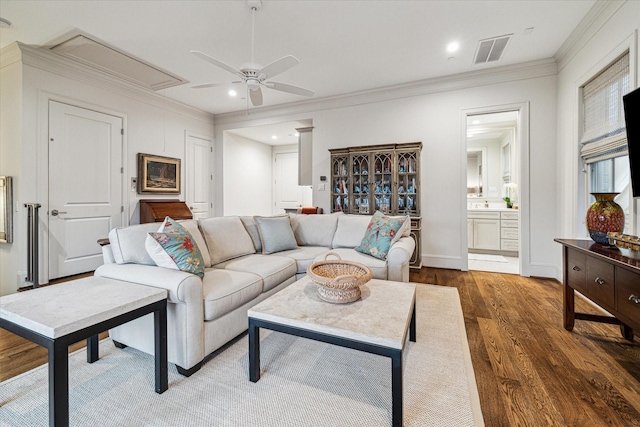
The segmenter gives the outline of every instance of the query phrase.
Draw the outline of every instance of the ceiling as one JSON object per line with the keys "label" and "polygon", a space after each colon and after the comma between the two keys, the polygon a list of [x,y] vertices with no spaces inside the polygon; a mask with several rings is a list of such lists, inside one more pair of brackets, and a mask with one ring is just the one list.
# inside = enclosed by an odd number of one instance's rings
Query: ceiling
{"label": "ceiling", "polygon": [[[360,92],[442,76],[553,57],[596,0],[513,0],[509,1],[437,0],[342,1],[300,0],[294,1],[264,0],[261,9],[255,13],[255,61],[264,65],[291,53],[302,62],[277,77],[275,81],[308,88],[316,92],[313,100]],[[0,48],[17,41],[30,45],[41,46],[67,32],[78,29],[139,58],[185,79],[191,83],[160,90],[165,96],[213,114],[246,110],[248,102],[241,96],[229,97],[227,87],[193,90],[189,84],[232,81],[234,76],[190,54],[189,50],[200,50],[236,68],[251,59],[251,12],[244,0],[192,1],[53,1],[0,0],[0,16],[13,24],[10,28],[0,29]],[[513,33],[501,60],[489,64],[472,65],[479,40]],[[308,98],[264,89],[264,107],[304,101]],[[453,41],[459,42],[460,48],[456,53],[447,53],[446,46]]]}
{"label": "ceiling", "polygon": [[276,146],[298,144],[298,134],[296,129],[303,128],[311,126],[311,120],[302,120],[300,121],[294,121],[242,128],[236,129],[232,129],[225,131],[233,134],[269,145]]}

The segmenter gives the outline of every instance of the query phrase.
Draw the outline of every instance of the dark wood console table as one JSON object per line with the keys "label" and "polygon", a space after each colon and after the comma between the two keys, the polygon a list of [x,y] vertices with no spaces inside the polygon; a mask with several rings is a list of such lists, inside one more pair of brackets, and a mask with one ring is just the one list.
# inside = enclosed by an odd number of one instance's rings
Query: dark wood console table
{"label": "dark wood console table", "polygon": [[[553,239],[563,245],[563,281],[564,297],[563,301],[564,315],[564,328],[570,331],[574,328],[574,319],[600,322],[620,325],[622,335],[629,340],[633,340],[634,330],[640,331],[640,253],[617,247],[601,245],[589,240]],[[614,316],[609,316],[580,313],[575,313],[574,296],[574,290],[578,291],[587,298]]]}

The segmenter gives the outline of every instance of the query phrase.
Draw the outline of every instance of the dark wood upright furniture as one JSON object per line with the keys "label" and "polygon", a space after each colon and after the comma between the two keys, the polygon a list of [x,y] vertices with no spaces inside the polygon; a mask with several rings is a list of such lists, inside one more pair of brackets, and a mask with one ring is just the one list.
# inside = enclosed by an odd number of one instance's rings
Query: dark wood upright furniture
{"label": "dark wood upright furniture", "polygon": [[[564,328],[570,332],[573,328],[575,319],[601,322],[620,325],[621,333],[626,339],[633,340],[634,332],[640,331],[640,253],[626,249],[601,245],[589,240],[554,239],[563,246],[564,318]],[[612,316],[595,315],[575,312],[574,299],[574,290],[576,290],[611,314]]]}
{"label": "dark wood upright furniture", "polygon": [[144,223],[161,222],[168,216],[175,220],[193,219],[193,216],[191,211],[184,201],[181,201],[173,199],[142,199],[140,202],[140,224]]}
{"label": "dark wood upright furniture", "polygon": [[411,143],[379,145],[373,146],[358,146],[329,150],[331,155],[331,212],[341,212],[352,214],[372,215],[378,210],[385,214],[394,215],[409,215],[411,222],[411,235],[415,242],[415,248],[410,260],[410,268],[420,270],[422,263],[421,255],[420,170],[421,165],[420,158],[422,142],[412,142]]}

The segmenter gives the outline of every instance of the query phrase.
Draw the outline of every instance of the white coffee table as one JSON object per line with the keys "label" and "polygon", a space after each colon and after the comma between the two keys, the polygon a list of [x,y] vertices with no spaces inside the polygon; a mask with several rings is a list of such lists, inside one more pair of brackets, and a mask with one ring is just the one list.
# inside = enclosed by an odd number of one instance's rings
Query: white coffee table
{"label": "white coffee table", "polygon": [[68,353],[68,346],[83,339],[87,339],[87,362],[92,363],[98,360],[98,334],[109,329],[150,313],[154,313],[155,331],[155,391],[162,394],[168,387],[167,344],[167,290],[98,277],[85,278],[0,297],[0,327],[5,329],[48,349],[49,389],[49,426],[69,426]]}
{"label": "white coffee table", "polygon": [[394,282],[374,279],[361,287],[362,298],[352,303],[342,304],[334,304],[322,301],[317,295],[316,286],[309,278],[305,277],[248,310],[249,334],[249,377],[252,382],[257,382],[260,378],[260,350],[259,327],[379,355],[390,357],[392,364],[392,426],[397,427],[402,426],[403,412],[403,353],[408,332],[411,341],[416,342],[416,329],[415,306],[416,285],[411,283]]}

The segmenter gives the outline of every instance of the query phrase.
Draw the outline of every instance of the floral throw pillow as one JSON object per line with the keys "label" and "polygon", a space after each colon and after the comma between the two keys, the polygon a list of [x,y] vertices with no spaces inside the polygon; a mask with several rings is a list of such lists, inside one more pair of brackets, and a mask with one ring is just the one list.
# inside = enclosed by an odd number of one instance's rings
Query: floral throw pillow
{"label": "floral throw pillow", "polygon": [[191,235],[185,229],[185,233],[150,233],[145,243],[146,250],[150,256],[158,266],[179,270],[197,275],[202,278],[204,275],[204,263],[202,255]]}
{"label": "floral throw pillow", "polygon": [[399,232],[406,221],[408,217],[394,217],[386,216],[377,210],[371,220],[366,231],[365,235],[360,244],[355,250],[362,253],[367,254],[382,260],[386,260],[392,242]]}
{"label": "floral throw pillow", "polygon": [[168,216],[166,216],[163,222],[159,228],[158,232],[165,233],[169,233],[176,234],[174,233],[182,234],[189,232],[179,223]]}

